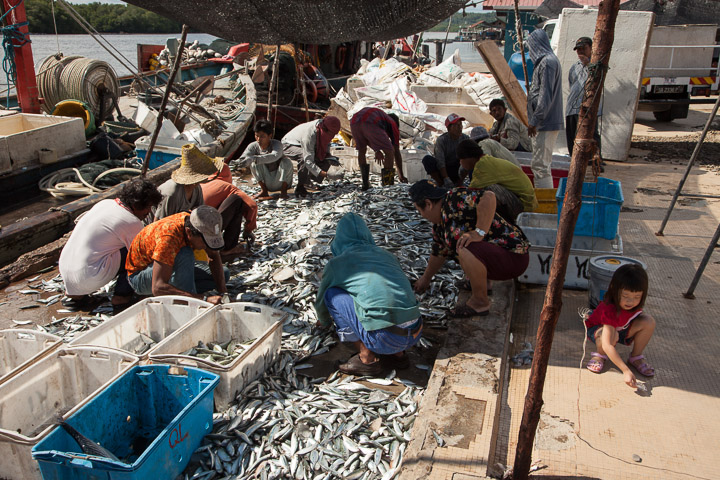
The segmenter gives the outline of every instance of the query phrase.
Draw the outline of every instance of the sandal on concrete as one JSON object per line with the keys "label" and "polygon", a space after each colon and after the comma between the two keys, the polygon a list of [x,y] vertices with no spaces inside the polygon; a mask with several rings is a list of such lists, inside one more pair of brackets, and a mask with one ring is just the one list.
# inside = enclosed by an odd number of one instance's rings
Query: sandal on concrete
{"label": "sandal on concrete", "polygon": [[601,354],[597,352],[591,352],[591,358],[587,364],[587,369],[594,373],[601,373],[604,367],[604,361],[609,358],[605,355]]}
{"label": "sandal on concrete", "polygon": [[653,367],[648,364],[644,359],[646,358],[641,354],[636,356],[632,356],[628,358],[628,363],[632,365],[638,372],[644,376],[648,377],[652,377],[655,375],[655,371]]}
{"label": "sandal on concrete", "polygon": [[474,309],[466,304],[463,304],[450,311],[450,315],[454,317],[463,318],[471,317],[476,316],[485,316],[489,315],[489,309],[479,312]]}
{"label": "sandal on concrete", "polygon": [[366,364],[362,362],[358,353],[349,359],[346,363],[339,365],[338,369],[342,372],[347,374],[359,376],[372,376],[380,374],[383,370],[380,361],[378,360],[370,364]]}

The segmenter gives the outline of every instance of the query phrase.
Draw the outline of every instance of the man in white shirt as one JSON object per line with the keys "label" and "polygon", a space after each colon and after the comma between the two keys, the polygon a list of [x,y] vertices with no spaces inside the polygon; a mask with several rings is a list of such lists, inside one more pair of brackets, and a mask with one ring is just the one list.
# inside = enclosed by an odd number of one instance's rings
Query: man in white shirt
{"label": "man in white shirt", "polygon": [[90,306],[90,294],[101,288],[117,276],[118,280],[111,302],[114,307],[120,308],[132,301],[133,291],[128,282],[125,267],[127,252],[134,238],[143,227],[142,221],[161,200],[162,196],[153,183],[143,178],[137,178],[126,183],[117,198],[100,201],[81,217],[61,253],[59,264],[59,269],[65,283],[66,297],[62,302],[65,307],[78,310],[84,310]]}

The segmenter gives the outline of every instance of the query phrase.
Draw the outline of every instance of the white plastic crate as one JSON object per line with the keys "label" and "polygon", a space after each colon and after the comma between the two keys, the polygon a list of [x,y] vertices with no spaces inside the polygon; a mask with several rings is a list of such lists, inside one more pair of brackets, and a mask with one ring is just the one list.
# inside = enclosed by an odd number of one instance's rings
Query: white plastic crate
{"label": "white plastic crate", "polygon": [[403,171],[410,184],[424,179],[429,178],[422,163],[422,159],[429,154],[427,151],[420,149],[403,149],[401,152],[403,160]]}
{"label": "white plastic crate", "polygon": [[35,330],[23,329],[0,330],[0,384],[13,377],[33,363],[54,351],[62,345],[62,338],[48,333]]}
{"label": "white plastic crate", "polygon": [[[140,302],[72,341],[70,345],[87,345],[104,346],[123,350],[139,357],[141,361],[145,361],[154,348],[163,340],[181,328],[204,311],[213,305],[209,303],[189,297],[179,296],[161,296],[146,299]],[[143,353],[139,353],[146,343],[143,335],[152,339],[156,344]]]}
{"label": "white plastic crate", "polygon": [[[528,269],[518,279],[522,283],[547,285],[557,233],[557,215],[523,212],[518,217],[517,224],[524,232],[531,244],[529,252],[530,257]],[[590,258],[602,255],[622,255],[623,250],[622,238],[618,234],[614,240],[608,240],[600,237],[578,236],[573,237],[564,282],[565,288],[588,289]]]}
{"label": "white plastic crate", "polygon": [[115,349],[87,346],[58,349],[0,385],[0,477],[6,480],[16,480],[41,479],[39,469],[31,454],[32,447],[50,433],[55,426],[57,417],[61,416],[66,419],[124,373],[138,363],[138,357]]}
{"label": "white plastic crate", "polygon": [[[217,306],[205,312],[154,348],[149,358],[150,363],[165,363],[197,367],[220,375],[220,382],[214,393],[216,411],[224,411],[233,401],[238,391],[242,390],[247,384],[262,374],[276,359],[279,353],[282,336],[282,324],[286,313],[263,305],[252,303],[232,303]],[[255,339],[252,345],[227,366],[212,361],[180,354],[196,346],[200,341],[207,345],[210,342],[224,342],[232,339],[242,342]]]}

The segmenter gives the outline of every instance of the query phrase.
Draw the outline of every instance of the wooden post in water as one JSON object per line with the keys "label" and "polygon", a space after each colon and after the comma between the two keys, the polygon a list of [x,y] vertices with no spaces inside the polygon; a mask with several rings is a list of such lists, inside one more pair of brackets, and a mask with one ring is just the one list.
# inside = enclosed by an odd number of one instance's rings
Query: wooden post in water
{"label": "wooden post in water", "polygon": [[589,73],[585,88],[585,94],[579,114],[579,121],[566,188],[566,193],[560,220],[553,258],[536,340],[536,345],[528,390],[526,395],[522,420],[518,436],[518,442],[513,471],[513,480],[527,480],[532,459],[532,448],[543,402],[542,397],[545,378],[556,324],[561,310],[563,285],[575,226],[582,201],[581,193],[587,164],[592,159],[597,146],[593,138],[597,112],[614,38],[614,32],[620,0],[601,0],[599,7]]}
{"label": "wooden post in water", "polygon": [[179,70],[189,28],[188,24],[183,24],[181,39],[171,73],[167,83],[157,118],[156,126],[151,139],[143,164],[141,175],[145,176],[147,172],[152,154],[163,123],[164,114],[175,77]]}

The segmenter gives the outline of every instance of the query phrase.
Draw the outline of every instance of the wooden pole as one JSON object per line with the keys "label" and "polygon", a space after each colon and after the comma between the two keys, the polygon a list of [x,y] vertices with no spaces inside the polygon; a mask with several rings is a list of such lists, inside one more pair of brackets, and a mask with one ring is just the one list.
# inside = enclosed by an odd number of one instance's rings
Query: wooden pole
{"label": "wooden pole", "polygon": [[301,62],[298,62],[299,51],[297,44],[295,46],[295,59],[297,71],[297,75],[301,86],[301,90],[304,103],[305,114],[306,122],[310,122],[309,106],[307,96],[307,90],[305,82],[303,77],[304,75],[303,65],[304,63],[304,58],[301,58]]}
{"label": "wooden pole", "polygon": [[526,91],[528,91],[531,80],[528,77],[524,48],[522,24],[520,19],[519,4],[519,0],[514,0],[514,8],[516,19],[516,28],[520,50],[523,70],[524,77],[525,81]]}
{"label": "wooden pole", "polygon": [[164,114],[175,77],[179,71],[182,58],[182,54],[185,46],[189,26],[185,23],[182,28],[181,42],[180,43],[173,66],[173,68],[167,83],[157,118],[156,126],[144,160],[142,169],[141,176],[145,176],[147,172],[152,153],[161,129],[164,117]]}
{"label": "wooden pole", "polygon": [[270,121],[271,115],[271,111],[273,107],[273,101],[272,97],[275,84],[276,80],[278,76],[277,72],[279,64],[279,56],[281,44],[277,44],[276,48],[275,57],[273,64],[273,69],[269,86],[268,97],[268,101],[267,120]]}
{"label": "wooden pole", "polygon": [[593,140],[593,136],[600,99],[614,38],[615,23],[618,15],[620,0],[601,0],[599,7],[588,79],[585,85],[585,94],[579,114],[579,123],[567,183],[566,193],[560,220],[553,258],[536,340],[536,347],[532,364],[531,375],[518,437],[518,443],[513,471],[513,480],[527,480],[532,459],[532,448],[543,402],[542,396],[545,378],[556,324],[561,310],[563,285],[574,230],[582,200],[581,192],[587,164],[592,159],[597,146]]}

